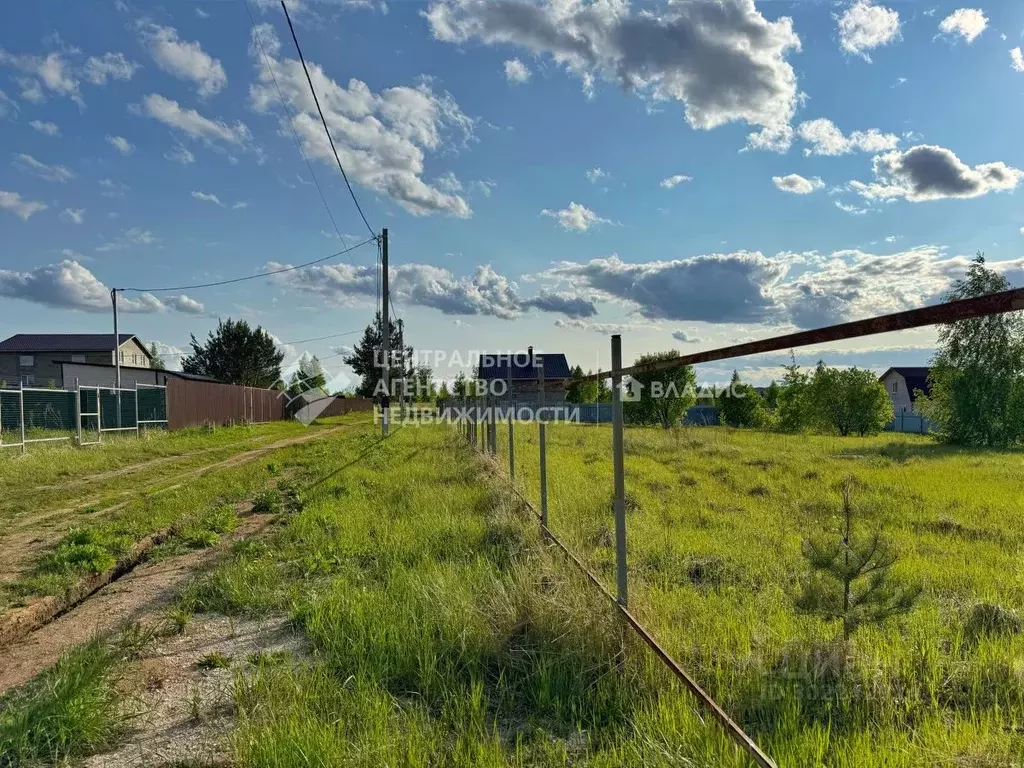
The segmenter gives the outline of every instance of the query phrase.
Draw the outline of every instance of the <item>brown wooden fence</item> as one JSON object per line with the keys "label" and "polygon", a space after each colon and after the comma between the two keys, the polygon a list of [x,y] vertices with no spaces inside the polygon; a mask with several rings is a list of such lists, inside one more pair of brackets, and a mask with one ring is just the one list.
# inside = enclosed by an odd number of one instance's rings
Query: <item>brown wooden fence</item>
{"label": "brown wooden fence", "polygon": [[172,430],[205,425],[223,425],[235,423],[279,421],[288,418],[286,410],[286,397],[279,391],[215,383],[174,379],[167,379],[167,394],[168,428]]}

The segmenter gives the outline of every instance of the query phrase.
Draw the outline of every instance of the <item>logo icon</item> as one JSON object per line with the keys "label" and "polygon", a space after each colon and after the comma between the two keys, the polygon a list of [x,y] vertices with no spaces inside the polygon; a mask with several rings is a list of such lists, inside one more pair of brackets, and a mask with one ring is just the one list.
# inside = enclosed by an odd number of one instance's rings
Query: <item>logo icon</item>
{"label": "logo icon", "polygon": [[288,381],[282,379],[278,382],[283,388],[278,395],[285,400],[286,410],[292,412],[293,418],[307,427],[330,406],[336,398],[328,393],[332,391],[339,392],[345,390],[352,382],[348,376],[340,372],[331,376],[329,381],[324,382],[325,375],[321,374],[305,378],[294,376]]}
{"label": "logo icon", "polygon": [[644,384],[637,380],[627,376],[623,378],[620,384],[620,397],[623,402],[640,402]]}

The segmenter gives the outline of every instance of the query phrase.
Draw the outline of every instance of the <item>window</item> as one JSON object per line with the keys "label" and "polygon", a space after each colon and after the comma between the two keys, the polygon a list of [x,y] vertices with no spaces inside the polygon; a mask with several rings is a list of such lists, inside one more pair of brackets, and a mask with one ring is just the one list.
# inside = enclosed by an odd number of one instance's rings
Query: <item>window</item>
{"label": "window", "polygon": [[35,378],[34,374],[24,374],[22,377],[22,382],[24,386],[34,386],[35,382]]}
{"label": "window", "polygon": [[34,367],[34,355],[21,355],[19,358],[19,365],[22,367]]}
{"label": "window", "polygon": [[125,362],[125,357],[124,352],[122,349],[119,353],[120,360],[121,364]]}
{"label": "window", "polygon": [[893,394],[896,394],[898,391],[898,382],[894,381],[893,381],[891,386]]}
{"label": "window", "polygon": [[86,356],[83,354],[73,354],[71,357],[73,363],[86,363]]}

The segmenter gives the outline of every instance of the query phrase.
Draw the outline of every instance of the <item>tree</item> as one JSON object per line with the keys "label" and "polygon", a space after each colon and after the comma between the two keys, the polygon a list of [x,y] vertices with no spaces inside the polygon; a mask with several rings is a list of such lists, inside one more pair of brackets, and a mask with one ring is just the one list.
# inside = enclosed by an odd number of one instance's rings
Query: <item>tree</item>
{"label": "tree", "polygon": [[158,353],[158,349],[155,341],[149,345],[150,361],[150,368],[156,370],[163,370],[167,367],[164,358]]}
{"label": "tree", "polygon": [[717,400],[717,406],[723,422],[729,426],[738,427],[755,427],[760,426],[764,423],[765,415],[761,396],[752,386],[741,381],[738,372],[734,370],[729,387],[721,393]]}
{"label": "tree", "polygon": [[413,393],[413,400],[417,402],[428,402],[437,399],[437,387],[433,377],[433,369],[428,365],[424,364],[415,368],[412,374],[413,383],[415,388]]}
{"label": "tree", "polygon": [[261,388],[270,388],[281,379],[280,366],[284,356],[268,333],[260,325],[253,329],[243,320],[218,321],[217,330],[209,332],[206,343],[200,344],[192,334],[190,344],[193,352],[182,360],[182,368],[185,373],[208,376],[223,382]]}
{"label": "tree", "polygon": [[[567,388],[566,397],[566,402],[577,403],[597,403],[599,392],[597,380],[584,380],[584,375],[581,367],[577,365],[572,369],[570,382]],[[588,376],[591,372],[592,371],[588,371]]]}
{"label": "tree", "polygon": [[810,385],[808,402],[812,415],[812,424],[823,431],[836,431],[844,437],[854,433],[862,435],[877,433],[893,418],[891,402],[882,384],[872,371],[858,368],[839,369],[825,366],[823,362],[819,362]]}
{"label": "tree", "polygon": [[[633,375],[634,387],[639,383],[640,399],[633,402],[624,402],[624,416],[630,423],[647,424],[658,424],[667,429],[681,422],[687,410],[696,400],[696,378],[692,366],[677,366]],[[642,355],[635,361],[634,365],[650,364],[673,359],[679,356],[678,351],[670,350],[665,352]]]}
{"label": "tree", "polygon": [[786,373],[783,378],[783,384],[778,397],[777,426],[780,431],[793,433],[802,431],[810,426],[811,416],[811,405],[809,401],[810,389],[810,376],[797,365],[795,358],[791,350],[791,364],[785,367]]}
{"label": "tree", "polygon": [[763,398],[764,404],[767,408],[774,411],[778,408],[781,389],[777,382],[773,378],[766,390]]}
{"label": "tree", "polygon": [[439,406],[448,399],[449,399],[450,395],[447,382],[443,380],[436,396],[435,402]]}
{"label": "tree", "polygon": [[802,590],[796,600],[797,611],[817,615],[828,621],[841,621],[844,642],[864,623],[880,623],[889,617],[910,612],[922,590],[920,586],[901,584],[891,571],[899,556],[877,530],[863,539],[854,532],[854,513],[851,501],[852,480],[848,479],[843,487],[842,523],[838,538],[808,539],[803,542],[802,553],[811,570],[805,576]]}
{"label": "tree", "polygon": [[457,398],[465,398],[470,396],[469,388],[469,384],[464,372],[460,371],[453,383],[453,396]]}
{"label": "tree", "polygon": [[314,390],[326,393],[326,376],[322,365],[316,356],[305,354],[299,359],[298,370],[293,373],[289,381],[288,393],[293,397],[305,392]]}
{"label": "tree", "polygon": [[[1024,319],[1016,312],[954,321],[939,327],[938,351],[933,359],[930,374],[931,391],[929,397],[917,397],[919,411],[938,425],[940,434],[946,441],[965,445],[1006,446],[1019,442],[1024,436]],[[1010,285],[1005,277],[986,267],[984,255],[978,252],[964,278],[954,282],[945,299],[949,301],[978,297],[1009,289]]]}
{"label": "tree", "polygon": [[[355,392],[362,397],[380,397],[382,393],[381,383],[384,364],[383,347],[383,320],[380,312],[377,312],[373,323],[365,328],[363,336],[354,348],[352,354],[342,359],[362,379]],[[388,363],[389,378],[392,392],[397,395],[400,391],[396,383],[403,379],[403,362],[400,352],[400,340],[397,324],[389,319],[389,335],[391,359]],[[411,357],[413,351],[412,347],[406,347],[406,355]]]}

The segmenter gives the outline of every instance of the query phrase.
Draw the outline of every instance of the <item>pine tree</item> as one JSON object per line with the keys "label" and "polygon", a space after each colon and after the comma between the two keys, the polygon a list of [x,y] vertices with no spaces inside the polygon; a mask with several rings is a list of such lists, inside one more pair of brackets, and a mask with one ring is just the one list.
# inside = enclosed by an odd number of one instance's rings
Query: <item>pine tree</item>
{"label": "pine tree", "polygon": [[[379,311],[372,324],[367,326],[361,339],[350,355],[344,358],[344,362],[352,368],[355,373],[362,378],[356,390],[357,395],[364,397],[378,397],[380,393],[378,385],[382,376],[383,360],[383,320]],[[403,365],[400,353],[400,340],[397,325],[394,321],[389,321],[390,329],[390,345],[391,359],[389,367],[389,378],[392,390],[397,396],[400,387],[396,383],[403,379]],[[411,359],[413,352],[412,346],[406,346],[406,356]]]}
{"label": "pine tree", "polygon": [[163,370],[167,367],[164,358],[159,354],[157,346],[155,342],[152,342],[149,347],[150,359],[150,368],[154,370]]}
{"label": "pine tree", "polygon": [[284,357],[271,337],[262,327],[251,328],[245,320],[219,321],[217,330],[209,332],[206,344],[200,344],[192,334],[190,344],[193,352],[182,360],[182,368],[185,373],[209,376],[222,382],[269,389],[281,379],[280,365]]}
{"label": "pine tree", "polygon": [[848,479],[843,488],[842,526],[838,538],[804,540],[802,553],[810,568],[801,592],[796,601],[797,611],[820,616],[827,621],[841,621],[844,642],[862,625],[880,623],[890,617],[908,612],[912,609],[922,590],[921,586],[901,584],[891,571],[899,556],[878,530],[863,539],[854,534],[854,512],[851,500],[852,479]]}

